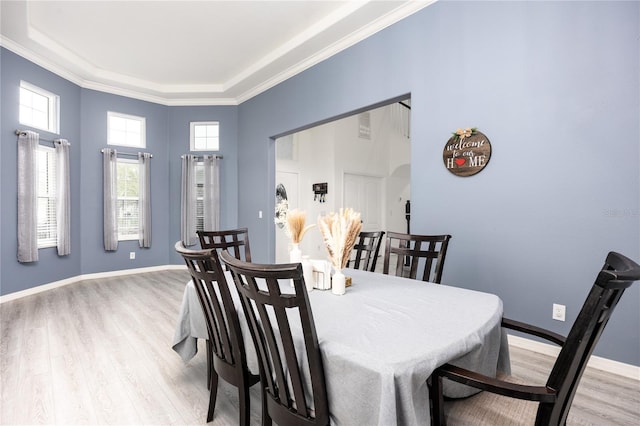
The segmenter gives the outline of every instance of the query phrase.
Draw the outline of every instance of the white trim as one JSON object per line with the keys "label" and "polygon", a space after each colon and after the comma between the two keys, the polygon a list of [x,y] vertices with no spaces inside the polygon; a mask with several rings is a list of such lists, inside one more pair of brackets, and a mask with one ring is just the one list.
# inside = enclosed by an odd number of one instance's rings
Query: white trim
{"label": "white trim", "polygon": [[[107,111],[107,144],[110,145],[137,148],[146,148],[146,117],[138,116],[112,111]],[[113,124],[111,119],[121,119],[130,122],[134,122],[140,124],[140,132],[138,140],[134,143],[129,143],[128,136],[132,133],[125,131],[127,141],[124,143],[117,143],[112,140]]]}
{"label": "white trim", "polygon": [[[365,26],[308,57],[307,57],[281,72],[266,80],[253,86],[236,97],[238,104],[242,103],[288,79],[335,55],[365,39],[413,14],[422,9],[438,1],[436,0],[423,0],[403,3],[397,8],[369,23]],[[225,89],[227,86],[234,87],[240,83],[232,80],[225,84]],[[351,6],[347,5],[343,9],[336,11],[337,15],[343,13]],[[324,22],[320,22],[313,26],[324,25]],[[292,40],[286,44],[296,43],[296,40]],[[257,67],[257,69],[261,69],[264,65]],[[347,11],[347,15],[351,13]],[[253,67],[258,66],[254,64]]]}
{"label": "white trim", "polygon": [[[60,96],[48,90],[42,88],[24,80],[20,80],[19,90],[20,89],[19,109],[19,124],[31,127],[51,133],[55,134],[59,134],[60,122]],[[47,99],[47,111],[46,115],[47,121],[46,127],[42,127],[33,122],[24,121],[21,112],[23,104],[22,93],[22,89]],[[27,106],[30,110],[34,110],[34,106],[31,104]]]}
{"label": "white trim", "polygon": [[398,3],[399,6],[323,49],[293,64],[287,69],[259,82],[254,82],[260,71],[289,56],[297,54],[300,48],[316,39],[324,30],[341,22],[359,9],[367,5],[368,1],[360,2],[349,2],[329,16],[266,55],[227,81],[214,84],[159,84],[109,71],[99,69],[29,25],[27,30],[32,41],[46,48],[59,58],[63,58],[65,65],[58,65],[55,60],[41,55],[11,39],[0,34],[0,45],[26,59],[83,88],[119,95],[168,106],[238,105],[348,48],[432,4],[438,0],[417,0]]}
{"label": "white trim", "polygon": [[[628,378],[640,381],[640,366],[636,366],[592,355],[588,362],[588,367],[594,368],[605,372],[622,376]],[[508,336],[509,344],[519,348],[554,357],[557,357],[561,349],[557,346],[509,334]]]}
{"label": "white trim", "polygon": [[[212,121],[194,121],[190,122],[190,151],[197,152],[220,151],[220,122],[214,120]],[[213,126],[217,127],[218,133],[217,137],[215,138],[207,136],[206,138],[207,146],[202,149],[196,149],[196,137],[195,133],[198,126]],[[215,147],[210,147],[209,144],[210,141],[215,142]]]}
{"label": "white trim", "polygon": [[[56,205],[58,202],[58,190],[56,182],[56,170],[58,166],[55,148],[42,145],[38,145],[37,149],[38,153],[38,163],[37,194],[38,200],[45,197],[49,199],[53,198],[55,202],[53,209],[48,205],[46,216],[47,233],[54,233],[54,237],[41,238],[38,234],[37,239],[37,248],[40,249],[55,247],[57,246],[57,226]],[[40,160],[44,160],[44,168],[47,172],[45,186],[53,189],[45,194],[41,194],[42,189],[40,183],[40,173],[43,169]],[[43,218],[40,216],[38,207],[38,220],[37,229],[39,234],[40,228],[40,224]],[[47,158],[40,157],[40,153],[44,153]],[[52,167],[47,168],[48,164]],[[50,216],[53,212],[53,218]]]}
{"label": "white trim", "polygon": [[186,265],[163,265],[159,266],[122,270],[87,274],[80,275],[38,286],[24,290],[0,296],[0,304],[36,294],[75,283],[85,280],[113,277],[136,274],[168,270],[186,269]]}

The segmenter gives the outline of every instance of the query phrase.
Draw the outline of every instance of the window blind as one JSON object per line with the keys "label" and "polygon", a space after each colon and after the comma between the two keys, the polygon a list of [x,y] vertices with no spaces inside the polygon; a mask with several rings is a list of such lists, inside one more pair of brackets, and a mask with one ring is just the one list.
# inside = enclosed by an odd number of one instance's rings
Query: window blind
{"label": "window blind", "polygon": [[117,200],[116,204],[118,228],[118,239],[123,240],[138,239],[139,229],[139,206],[138,202],[139,182],[139,170],[137,162],[118,159],[117,164]]}
{"label": "window blind", "polygon": [[204,174],[204,166],[202,162],[198,162],[195,167],[196,175],[196,230],[204,231],[204,183],[205,179]]}
{"label": "window blind", "polygon": [[55,152],[52,148],[39,146],[37,152],[37,239],[39,248],[50,247],[56,246],[57,242],[56,201],[56,169]]}

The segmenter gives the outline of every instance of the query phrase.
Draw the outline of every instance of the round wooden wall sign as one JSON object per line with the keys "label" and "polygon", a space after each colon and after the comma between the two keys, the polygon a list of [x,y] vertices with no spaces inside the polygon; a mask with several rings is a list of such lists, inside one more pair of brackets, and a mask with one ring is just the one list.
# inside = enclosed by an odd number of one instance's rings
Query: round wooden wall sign
{"label": "round wooden wall sign", "polygon": [[474,128],[468,129],[458,129],[447,142],[443,151],[443,159],[445,167],[452,173],[458,176],[465,177],[475,175],[484,169],[490,160],[491,154],[491,145],[489,140],[485,135]]}

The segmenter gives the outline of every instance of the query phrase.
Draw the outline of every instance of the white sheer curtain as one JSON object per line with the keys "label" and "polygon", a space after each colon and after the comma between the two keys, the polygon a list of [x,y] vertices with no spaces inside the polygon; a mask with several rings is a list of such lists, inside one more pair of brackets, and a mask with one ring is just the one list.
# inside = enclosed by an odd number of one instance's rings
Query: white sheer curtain
{"label": "white sheer curtain", "polygon": [[18,175],[17,190],[18,188],[18,219],[17,236],[18,241],[17,248],[17,257],[19,262],[38,262],[37,231],[37,151],[39,140],[39,134],[31,131],[21,131],[18,137],[18,161],[17,165]]}
{"label": "white sheer curtain", "polygon": [[150,174],[151,154],[139,152],[138,154],[139,170],[139,246],[143,248],[147,248],[151,247],[151,236],[152,232],[151,223],[151,203],[150,180]]}
{"label": "white sheer curtain", "polygon": [[116,207],[117,199],[117,151],[106,147],[103,151],[103,181],[104,213],[104,247],[106,251],[113,251],[117,250],[118,244],[118,236],[117,213]]}
{"label": "white sheer curtain", "polygon": [[203,160],[204,166],[204,175],[205,179],[204,186],[203,209],[204,215],[204,230],[211,231],[219,230],[220,203],[219,172],[219,164],[220,160],[217,156],[211,155],[206,155]]}
{"label": "white sheer curtain", "polygon": [[196,228],[196,163],[196,157],[192,155],[182,155],[182,175],[181,208],[181,240],[185,246],[190,246],[195,245],[197,241]]}
{"label": "white sheer curtain", "polygon": [[57,248],[58,256],[70,255],[70,194],[69,151],[70,143],[65,139],[56,139],[54,144],[56,155],[56,196]]}

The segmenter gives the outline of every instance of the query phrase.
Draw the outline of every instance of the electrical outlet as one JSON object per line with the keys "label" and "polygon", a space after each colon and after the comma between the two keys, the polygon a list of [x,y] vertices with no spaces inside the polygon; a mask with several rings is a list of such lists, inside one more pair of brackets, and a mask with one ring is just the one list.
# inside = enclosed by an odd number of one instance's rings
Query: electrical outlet
{"label": "electrical outlet", "polygon": [[263,213],[261,209],[258,213],[258,218],[261,219],[262,219],[263,215]]}
{"label": "electrical outlet", "polygon": [[136,256],[135,252],[130,252],[130,260],[134,260],[135,258],[135,254]]}
{"label": "electrical outlet", "polygon": [[566,309],[565,305],[555,304],[554,302],[553,307],[552,319],[560,321],[565,321],[565,317]]}

